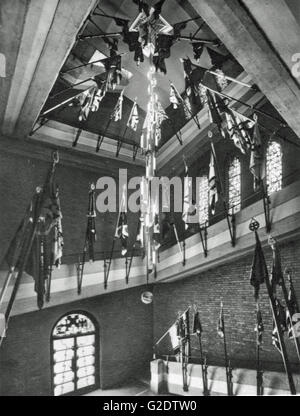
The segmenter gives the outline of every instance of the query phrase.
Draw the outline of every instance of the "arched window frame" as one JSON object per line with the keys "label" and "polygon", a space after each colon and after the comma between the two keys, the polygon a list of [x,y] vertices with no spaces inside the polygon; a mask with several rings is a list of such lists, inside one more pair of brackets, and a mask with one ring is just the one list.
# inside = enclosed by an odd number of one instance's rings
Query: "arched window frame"
{"label": "arched window frame", "polygon": [[63,394],[64,396],[82,394],[87,393],[101,387],[100,386],[100,370],[99,366],[100,362],[100,345],[99,338],[100,330],[98,322],[92,314],[84,310],[72,310],[66,313],[65,313],[56,321],[51,330],[50,339],[50,357],[51,379],[51,391],[54,396],[54,358],[54,347],[53,349],[54,340],[59,339],[63,339],[72,338],[72,335],[62,336],[55,336],[54,331],[60,321],[64,318],[70,315],[77,314],[83,315],[91,321],[94,327],[93,332],[89,332],[85,334],[77,334],[74,336],[95,335],[95,345],[94,343],[95,351],[95,355],[94,353],[95,361],[94,365],[95,369],[95,382],[92,386],[88,386],[68,393]]}
{"label": "arched window frame", "polygon": [[[266,179],[267,190],[269,195],[282,189],[283,167],[283,154],[282,145],[279,141],[275,140],[270,140],[267,144],[265,152],[266,175]],[[273,156],[270,151],[270,150],[273,146],[274,150]],[[277,155],[275,154],[276,150],[278,153]]]}
{"label": "arched window frame", "polygon": [[[229,213],[236,213],[241,210],[242,202],[242,189],[241,160],[236,154],[228,159],[227,168],[226,172],[227,182],[227,196]],[[234,163],[236,162],[238,163],[235,169],[239,170],[235,173],[231,174],[231,169],[234,169]]]}

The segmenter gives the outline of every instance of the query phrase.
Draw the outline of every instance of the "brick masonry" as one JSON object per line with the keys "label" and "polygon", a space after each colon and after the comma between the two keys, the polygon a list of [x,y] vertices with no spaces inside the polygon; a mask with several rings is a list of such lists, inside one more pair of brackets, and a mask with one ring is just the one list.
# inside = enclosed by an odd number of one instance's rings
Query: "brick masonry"
{"label": "brick masonry", "polygon": [[[220,301],[223,300],[228,349],[233,366],[242,366],[252,369],[255,365],[255,355],[256,349],[254,328],[256,323],[256,313],[252,287],[249,282],[252,259],[252,255],[242,258],[238,261],[221,266],[192,277],[172,283],[161,284],[154,287],[154,312],[153,321],[154,325],[153,334],[156,341],[176,319],[178,311],[182,312],[189,306],[197,305],[199,309],[203,328],[203,348],[209,364],[221,365],[224,363],[223,340],[218,337],[216,329],[220,311]],[[260,292],[260,302],[265,330],[263,338],[263,351],[261,357],[265,367],[274,370],[283,371],[281,357],[279,353],[271,343],[272,321],[268,297],[264,284]],[[288,266],[293,269],[294,283],[297,293],[298,299],[300,299],[300,240],[281,246],[282,269]],[[291,363],[298,367],[298,363],[294,346],[290,339],[286,343]],[[162,354],[172,354],[170,347],[170,340],[168,336],[160,345],[158,351]],[[269,268],[271,269],[272,260],[271,249],[267,246],[264,251]],[[192,347],[198,347],[196,337],[192,335]],[[193,308],[190,313],[190,324],[192,329],[193,313]],[[192,349],[193,356],[199,357],[198,352]],[[281,289],[278,289],[278,296],[282,299]]]}
{"label": "brick masonry", "polygon": [[100,372],[100,387],[105,389],[117,385],[134,377],[147,374],[150,370],[149,363],[152,357],[152,305],[145,305],[140,300],[144,287],[139,287],[96,297],[14,317],[10,320],[7,336],[2,345],[0,356],[0,395],[51,395],[51,369],[50,340],[53,327],[59,318],[65,314],[75,310],[81,310],[92,314],[99,326],[100,346],[99,350]]}

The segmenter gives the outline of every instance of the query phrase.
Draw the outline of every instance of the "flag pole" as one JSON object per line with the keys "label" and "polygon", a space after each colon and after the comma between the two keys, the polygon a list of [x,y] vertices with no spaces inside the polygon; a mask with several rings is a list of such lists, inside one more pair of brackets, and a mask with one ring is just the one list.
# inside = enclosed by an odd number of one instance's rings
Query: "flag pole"
{"label": "flag pole", "polygon": [[[5,313],[5,323],[6,327],[7,327],[11,312],[17,293],[23,274],[24,270],[25,270],[30,253],[36,233],[38,225],[38,221],[40,214],[41,209],[41,205],[37,204],[39,207],[38,211],[35,216],[35,220],[28,244],[25,251],[24,256],[20,264],[17,275],[14,285]],[[42,188],[37,187],[35,192],[38,200],[40,200],[42,196]],[[3,340],[3,337],[1,337],[0,342],[0,348]]]}
{"label": "flag pole", "polygon": [[[268,273],[266,268],[266,276],[265,280],[267,291],[269,298],[272,315],[275,326],[278,336],[278,340],[280,348],[282,358],[284,366],[288,381],[290,391],[292,395],[296,395],[296,390],[289,362],[285,344],[283,334],[279,320],[279,318],[276,312],[277,308],[275,300],[273,293],[271,282],[270,282]],[[257,235],[257,231],[259,227],[258,221],[253,221],[253,219],[250,223],[249,228],[252,231]]]}
{"label": "flag pole", "polygon": [[260,337],[262,336],[260,332],[262,330],[259,327],[260,324],[258,318],[260,311],[258,301],[256,304],[257,316],[256,337],[256,354],[257,374],[257,396],[262,396],[263,394],[263,371],[261,367],[260,357],[261,343]]}
{"label": "flag pole", "polygon": [[208,367],[206,361],[206,356],[204,359],[203,356],[202,339],[200,331],[197,331],[197,336],[199,344],[199,348],[201,365],[202,374],[203,390],[203,394],[204,396],[208,396],[210,395],[209,393],[208,386],[207,369]]}
{"label": "flag pole", "polygon": [[[155,342],[154,346],[158,345],[162,340],[170,331],[172,327],[175,324],[172,324],[171,327],[169,327],[167,331],[158,339],[159,340]],[[181,318],[183,315],[189,311],[190,307],[188,307],[177,319]]]}
{"label": "flag pole", "polygon": [[226,339],[225,323],[224,318],[223,306],[223,302],[221,302],[221,319],[223,331],[223,340],[224,352],[225,366],[226,372],[227,392],[228,396],[232,396],[233,395],[232,376],[232,371],[229,358],[228,357]]}

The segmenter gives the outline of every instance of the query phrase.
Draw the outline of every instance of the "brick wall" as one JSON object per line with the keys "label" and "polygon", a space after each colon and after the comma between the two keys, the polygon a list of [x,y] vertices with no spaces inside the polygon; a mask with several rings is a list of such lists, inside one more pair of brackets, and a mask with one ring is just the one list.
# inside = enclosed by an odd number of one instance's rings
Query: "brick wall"
{"label": "brick wall", "polygon": [[[253,255],[242,258],[238,261],[221,266],[200,274],[199,276],[191,277],[172,283],[156,285],[154,289],[154,314],[153,318],[154,328],[154,340],[158,340],[163,333],[168,329],[176,319],[178,311],[182,312],[189,306],[198,305],[203,329],[203,347],[209,364],[224,365],[223,341],[218,336],[216,330],[220,309],[220,301],[223,300],[228,349],[234,366],[243,366],[250,368],[255,367],[255,353],[256,349],[254,328],[256,323],[256,313],[252,286],[248,283]],[[265,285],[262,285],[260,293],[260,301],[265,329],[262,357],[265,368],[283,370],[280,355],[271,342],[272,322],[268,298]],[[300,297],[300,241],[294,241],[281,247],[282,266],[284,271],[285,266],[293,267],[294,275],[294,281],[299,301]],[[298,362],[293,343],[287,339],[288,353],[292,363],[298,368]],[[169,336],[160,344],[158,351],[162,354],[172,354]],[[272,260],[270,247],[264,248],[267,264],[271,267]],[[192,335],[192,346],[197,347],[197,338]],[[199,353],[193,349],[192,353],[196,358]],[[193,319],[193,309],[191,315],[191,328]],[[278,293],[282,299],[280,288]]]}
{"label": "brick wall", "polygon": [[[43,184],[50,166],[51,152],[49,152],[49,162],[34,159],[3,152],[0,156],[0,210],[1,214],[0,227],[0,263],[4,256],[10,241],[13,237],[19,224],[23,218],[27,207],[35,191],[36,186]],[[90,183],[95,182],[103,175],[111,176],[112,166],[117,169],[118,161],[108,166],[99,160],[99,172],[83,169],[81,165],[76,168],[64,165],[63,162],[58,165],[56,171],[56,178],[60,191],[60,198],[63,216],[64,250],[63,263],[71,264],[78,261],[78,253],[82,251],[84,243],[88,202],[88,192]],[[107,212],[102,214],[98,213],[96,220],[97,240],[95,245],[96,259],[103,258],[102,251],[109,255],[116,224],[117,214]],[[128,222],[130,231],[129,248],[136,233],[137,223],[137,214],[128,213]],[[121,245],[117,241],[115,245],[116,256],[120,256]],[[96,189],[96,196],[100,193]],[[130,171],[127,176],[130,178]]]}
{"label": "brick wall", "polygon": [[109,388],[140,374],[145,375],[149,369],[149,363],[152,357],[152,305],[145,305],[140,301],[141,294],[145,288],[139,287],[96,297],[14,317],[10,320],[7,336],[2,345],[0,357],[0,395],[51,395],[50,338],[52,329],[57,320],[65,314],[74,310],[80,310],[88,312],[93,315],[99,326],[100,346],[100,388]]}

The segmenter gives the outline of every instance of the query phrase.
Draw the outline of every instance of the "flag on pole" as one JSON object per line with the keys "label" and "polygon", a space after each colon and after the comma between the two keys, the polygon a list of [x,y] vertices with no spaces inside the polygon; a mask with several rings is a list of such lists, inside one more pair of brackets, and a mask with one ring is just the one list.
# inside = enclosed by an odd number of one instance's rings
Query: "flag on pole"
{"label": "flag on pole", "polygon": [[60,201],[58,193],[58,188],[57,190],[57,196],[58,212],[58,216],[56,222],[54,226],[54,234],[52,252],[53,260],[53,264],[58,268],[60,268],[63,252],[64,243],[62,225],[62,214],[60,205]]}
{"label": "flag on pole", "polygon": [[127,242],[129,234],[128,231],[127,215],[125,205],[125,190],[123,189],[122,199],[121,202],[119,212],[119,218],[115,235],[115,237],[120,239],[122,248],[120,253],[124,256],[127,252]]}
{"label": "flag on pole", "polygon": [[116,122],[122,119],[123,100],[123,98],[124,88],[121,92],[115,107],[112,114],[111,115],[111,119],[112,119]]}
{"label": "flag on pole", "polygon": [[268,277],[268,273],[266,264],[263,252],[259,238],[257,232],[255,231],[256,242],[253,260],[251,268],[250,277],[250,283],[254,288],[254,294],[255,300],[257,300],[259,296],[259,292],[260,284],[262,284]]}
{"label": "flag on pole", "polygon": [[[274,312],[277,316],[281,331],[283,333],[288,330],[287,329],[286,316],[285,309],[278,299],[276,297],[275,300],[275,308]],[[272,343],[281,354],[282,352],[280,344],[278,331],[275,323],[273,318]]]}
{"label": "flag on pole", "polygon": [[235,146],[245,155],[250,148],[251,150],[251,139],[250,132],[254,125],[253,121],[239,113],[227,107],[226,115],[227,129],[228,134],[230,139],[234,142]]}
{"label": "flag on pole", "polygon": [[272,264],[271,281],[272,289],[274,294],[276,294],[276,289],[277,285],[282,285],[283,277],[281,265],[281,261],[279,249],[275,239],[271,236],[269,240],[271,242],[272,254]]}
{"label": "flag on pole", "polygon": [[184,183],[183,209],[182,214],[182,220],[184,221],[185,225],[185,229],[187,230],[189,226],[189,217],[191,214],[191,202],[192,194],[191,196],[192,190],[192,185],[191,178],[189,178],[188,173],[188,168],[186,163],[184,159],[185,172]]}
{"label": "flag on pole", "polygon": [[178,354],[180,351],[180,338],[178,337],[177,322],[173,324],[170,329],[169,332],[170,339],[173,351],[174,351],[174,355]]}
{"label": "flag on pole", "polygon": [[96,235],[96,227],[95,220],[96,216],[95,201],[95,193],[94,189],[96,188],[92,184],[89,194],[88,212],[87,216],[88,218],[87,229],[86,242],[90,261],[94,261],[94,245],[96,241],[97,236]]}
{"label": "flag on pole", "polygon": [[139,245],[140,248],[143,248],[144,246],[144,216],[142,212],[140,212],[139,220],[138,229],[136,240],[136,241]]}
{"label": "flag on pole", "polygon": [[216,101],[215,95],[212,93],[207,89],[206,91],[208,108],[209,110],[209,116],[210,122],[216,125],[221,135],[224,137],[224,133],[222,127],[222,123],[223,121],[218,108],[215,99]]}
{"label": "flag on pole", "polygon": [[258,185],[265,176],[265,172],[264,153],[262,148],[262,144],[261,137],[258,125],[258,121],[256,120],[253,128],[253,132],[251,140],[250,155],[250,163],[249,167],[250,171],[254,177],[255,181],[254,182],[254,189],[256,189]]}
{"label": "flag on pole", "polygon": [[217,331],[218,335],[222,338],[224,338],[225,331],[224,324],[224,315],[223,308],[223,304],[221,301],[221,306],[220,313],[217,325]]}
{"label": "flag on pole", "polygon": [[257,313],[257,322],[255,328],[255,330],[257,334],[257,345],[261,345],[262,343],[262,338],[264,330],[263,320],[262,319],[262,315],[259,307],[258,306]]}
{"label": "flag on pole", "polygon": [[136,131],[138,126],[139,120],[138,107],[136,101],[134,101],[130,114],[127,124],[128,127],[135,131]]}
{"label": "flag on pole", "polygon": [[293,286],[290,281],[290,285],[288,295],[288,304],[286,310],[286,319],[288,332],[288,336],[291,340],[295,337],[300,337],[300,315],[298,307],[298,305],[295,292]]}
{"label": "flag on pole", "polygon": [[172,104],[174,109],[177,109],[182,101],[182,99],[178,92],[177,91],[174,85],[171,82],[170,87],[170,94],[169,99],[171,103]]}
{"label": "flag on pole", "polygon": [[193,330],[193,334],[201,335],[202,333],[202,327],[200,319],[200,315],[198,311],[194,314]]}
{"label": "flag on pole", "polygon": [[218,179],[216,174],[215,165],[215,159],[213,150],[212,148],[211,154],[209,168],[209,175],[208,179],[209,185],[209,203],[212,214],[213,215],[214,215],[217,202],[219,197],[218,192]]}
{"label": "flag on pole", "polygon": [[274,323],[274,319],[273,321],[273,325],[272,336],[272,343],[278,351],[278,352],[282,353],[281,346],[280,347],[279,337],[275,322]]}

